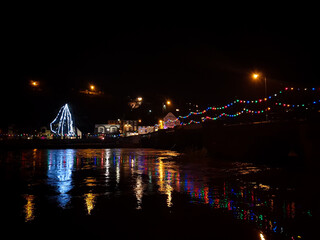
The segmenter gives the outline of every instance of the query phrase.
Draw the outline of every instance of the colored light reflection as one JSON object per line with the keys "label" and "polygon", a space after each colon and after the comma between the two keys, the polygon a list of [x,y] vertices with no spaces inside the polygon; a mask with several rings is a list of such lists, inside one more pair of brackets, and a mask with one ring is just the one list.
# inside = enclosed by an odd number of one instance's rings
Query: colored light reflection
{"label": "colored light reflection", "polygon": [[91,211],[93,210],[95,205],[95,201],[96,195],[92,193],[88,193],[84,195],[84,197],[85,201],[88,214],[89,215],[91,215]]}
{"label": "colored light reflection", "polygon": [[138,176],[136,180],[136,185],[134,189],[135,195],[137,199],[137,205],[136,209],[142,209],[142,200],[144,188],[142,178],[142,176]]}
{"label": "colored light reflection", "polygon": [[31,195],[25,195],[25,200],[26,198],[27,202],[24,207],[25,217],[25,222],[28,222],[34,220],[35,216],[34,212],[35,208],[35,204],[34,202],[35,196]]}
{"label": "colored light reflection", "polygon": [[68,193],[73,187],[72,182],[73,159],[75,155],[75,150],[69,149],[65,150],[48,150],[48,169],[47,174],[48,178],[47,180],[48,184],[55,187],[58,194],[57,199],[60,207],[65,208],[69,202],[71,197]]}
{"label": "colored light reflection", "polygon": [[[264,239],[274,236],[300,238],[304,239],[307,235],[302,226],[297,225],[294,229],[289,225],[305,219],[311,222],[316,214],[312,205],[301,204],[292,193],[295,191],[293,183],[288,191],[279,183],[275,181],[268,181],[255,175],[258,179],[252,180],[240,175],[255,173],[258,168],[253,169],[253,164],[246,167],[242,164],[237,167],[237,179],[233,178],[234,165],[223,169],[188,163],[181,164],[174,160],[177,153],[167,151],[147,149],[104,149],[50,150],[32,149],[27,151],[23,150],[19,156],[11,151],[1,159],[0,167],[4,168],[6,175],[2,176],[5,180],[4,184],[10,184],[10,178],[18,175],[12,175],[8,166],[18,158],[16,171],[20,174],[18,178],[27,183],[22,189],[13,189],[19,193],[19,198],[14,201],[10,201],[14,196],[4,200],[4,219],[10,217],[33,224],[39,215],[43,220],[52,217],[58,220],[60,216],[76,213],[80,220],[85,215],[90,215],[89,219],[94,221],[104,215],[108,218],[112,218],[117,213],[117,208],[122,208],[121,204],[125,204],[123,213],[143,210],[141,213],[149,213],[151,205],[164,207],[168,212],[176,213],[180,203],[191,208],[195,205],[205,205],[210,211],[216,209],[221,213],[226,213],[247,224],[256,226],[260,232],[256,234],[256,239],[263,238],[259,236],[261,232]],[[115,206],[115,212],[107,212]],[[223,172],[228,168],[228,176]],[[3,198],[7,198],[5,192]]]}
{"label": "colored light reflection", "polygon": [[[59,205],[65,208],[70,200],[68,193],[72,187],[72,170],[75,166],[77,170],[102,170],[104,180],[103,184],[107,187],[107,193],[113,196],[115,192],[122,193],[121,187],[129,182],[136,201],[135,209],[139,210],[143,209],[144,196],[155,191],[165,196],[165,205],[169,208],[173,207],[174,203],[175,192],[186,193],[189,197],[191,203],[199,203],[208,205],[215,209],[224,209],[231,212],[235,218],[243,221],[255,223],[261,230],[278,233],[286,232],[286,227],[280,224],[282,219],[292,219],[296,217],[296,212],[295,202],[289,201],[279,205],[279,199],[275,197],[270,198],[267,193],[274,190],[272,186],[257,182],[249,183],[242,182],[240,183],[226,181],[217,183],[209,179],[209,180],[192,170],[186,171],[179,168],[179,164],[169,159],[173,156],[177,156],[177,154],[172,155],[168,154],[163,155],[146,150],[125,150],[121,149],[87,150],[76,150],[76,157],[74,158],[75,153],[67,150],[53,150],[56,152],[48,155],[48,182],[57,181],[53,185],[57,187]],[[88,215],[92,215],[97,200],[106,193],[95,193],[101,190],[101,180],[94,177],[86,176],[81,182],[86,186],[85,192],[82,196],[85,203],[85,210]],[[239,169],[239,173],[244,174],[257,171],[256,169],[247,167]],[[279,215],[279,206],[283,213]]]}

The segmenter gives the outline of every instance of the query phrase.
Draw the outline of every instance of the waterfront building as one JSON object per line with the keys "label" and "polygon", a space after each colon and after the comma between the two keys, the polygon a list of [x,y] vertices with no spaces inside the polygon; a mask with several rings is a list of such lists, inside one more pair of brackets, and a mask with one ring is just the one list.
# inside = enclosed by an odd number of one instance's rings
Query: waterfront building
{"label": "waterfront building", "polygon": [[38,137],[42,139],[53,139],[53,135],[51,131],[46,126],[42,126],[40,129],[40,132]]}
{"label": "waterfront building", "polygon": [[146,134],[151,133],[156,131],[156,127],[154,126],[139,126],[138,129],[138,133],[139,135],[144,134]]}
{"label": "waterfront building", "polygon": [[120,132],[120,124],[95,124],[95,134],[104,134],[108,135],[109,134],[119,134]]}
{"label": "waterfront building", "polygon": [[164,118],[163,120],[164,122],[164,129],[173,128],[176,126],[180,125],[180,121],[178,119],[173,113],[169,112]]}
{"label": "waterfront building", "polygon": [[108,123],[104,124],[95,124],[95,133],[98,134],[121,134],[124,136],[128,136],[134,134],[138,134],[138,120],[122,120],[119,119],[115,120],[108,120]]}

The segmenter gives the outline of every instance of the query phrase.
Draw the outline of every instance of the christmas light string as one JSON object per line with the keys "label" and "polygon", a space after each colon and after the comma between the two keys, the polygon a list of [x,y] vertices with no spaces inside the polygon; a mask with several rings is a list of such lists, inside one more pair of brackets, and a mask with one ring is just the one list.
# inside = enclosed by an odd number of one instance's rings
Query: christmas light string
{"label": "christmas light string", "polygon": [[[227,117],[232,118],[237,117],[244,113],[249,114],[249,113],[254,114],[260,114],[271,110],[271,108],[269,107],[264,110],[251,110],[247,108],[243,108],[243,111],[238,112],[234,114],[222,113],[215,117],[211,117],[207,116],[201,118],[201,121],[190,120],[188,123],[180,123],[180,125],[185,125],[193,123],[199,123],[203,122],[207,120],[217,120],[223,117]],[[293,105],[282,103],[275,103],[275,105],[282,106],[285,108],[297,108],[309,106],[311,105],[310,103],[308,104],[303,104]],[[313,101],[312,104],[316,104],[320,104],[320,100],[316,101]]]}
{"label": "christmas light string", "polygon": [[[279,101],[274,103],[269,103],[267,108],[260,110],[254,110],[247,108],[243,108],[243,110],[239,111],[234,114],[222,113],[214,117],[204,116],[206,117],[201,117],[201,121],[190,120],[188,123],[181,122],[180,125],[185,125],[193,123],[199,123],[203,122],[207,120],[217,120],[223,117],[227,117],[232,118],[237,117],[244,113],[249,114],[247,113],[254,114],[260,114],[271,110],[271,106],[279,106],[289,109],[287,108],[296,109],[303,108],[308,109],[308,107],[320,103],[320,100],[313,100],[312,102],[299,104],[292,104],[280,102]],[[222,107],[209,107],[206,109],[200,112],[191,112],[187,115],[185,116],[181,116],[177,117],[182,120],[187,118],[193,115],[200,115],[204,114],[209,110],[214,110],[212,111],[220,110],[224,110],[236,104],[240,104],[259,103],[266,102],[267,100],[272,98],[272,96],[268,96],[270,97],[256,100],[240,100],[238,99]],[[285,88],[284,91],[279,91],[279,94],[281,94],[285,91],[291,90],[291,91],[295,89],[296,88]],[[309,88],[302,88],[304,89],[297,88],[298,91],[303,90],[305,91]],[[315,91],[320,89],[312,88],[309,89],[310,90]],[[273,97],[277,97],[279,95],[277,94],[273,94]]]}
{"label": "christmas light string", "polygon": [[[244,113],[249,114],[249,113],[254,114],[261,114],[267,111],[269,111],[272,109],[269,107],[263,110],[252,110],[245,108],[241,111],[237,112],[238,113],[232,114],[222,113],[215,117],[208,117],[210,116],[203,117],[202,116],[201,121],[190,120],[188,123],[185,123],[181,122],[180,125],[185,125],[189,124],[194,123],[198,124],[207,120],[217,120],[223,117],[225,117],[234,118],[239,116]],[[281,103],[275,103],[275,105],[282,106],[286,108],[297,108],[309,106],[312,105],[309,103],[310,104],[305,104],[293,105]],[[320,100],[316,100],[318,101],[313,101],[312,104],[316,104],[320,104]]]}
{"label": "christmas light string", "polygon": [[56,117],[50,124],[50,130],[55,134],[59,136],[69,136],[67,137],[75,136],[75,135],[72,117],[67,103],[62,107],[61,107]]}
{"label": "christmas light string", "polygon": [[[193,115],[199,115],[204,114],[210,110],[215,111],[220,110],[224,110],[233,106],[236,104],[246,104],[259,103],[266,102],[271,99],[278,96],[284,92],[285,91],[291,90],[291,91],[295,89],[299,91],[302,90],[306,91],[308,88],[289,88],[287,87],[283,90],[279,91],[278,95],[277,93],[269,96],[266,98],[259,99],[255,100],[243,100],[237,99],[223,106],[217,107],[209,107],[199,112],[191,112],[187,115],[183,116],[178,116],[178,118],[183,119],[185,119]],[[306,104],[302,104],[298,105],[290,105],[288,106],[296,107],[294,106],[299,107]],[[318,89],[314,88],[310,88],[313,91],[320,90],[320,88]],[[314,104],[318,102],[317,101],[313,101]],[[283,105],[285,106],[289,104],[287,104]],[[281,105],[281,103],[278,104]]]}

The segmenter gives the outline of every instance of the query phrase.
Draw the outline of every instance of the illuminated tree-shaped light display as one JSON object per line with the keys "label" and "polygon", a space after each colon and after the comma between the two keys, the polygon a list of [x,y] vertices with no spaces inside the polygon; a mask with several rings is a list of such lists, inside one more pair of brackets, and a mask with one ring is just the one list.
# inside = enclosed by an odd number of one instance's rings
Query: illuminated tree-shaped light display
{"label": "illuminated tree-shaped light display", "polygon": [[65,105],[61,107],[58,114],[54,120],[50,123],[50,128],[53,133],[58,136],[70,137],[75,136],[76,136],[75,132],[75,128],[70,110],[68,104],[65,104]]}

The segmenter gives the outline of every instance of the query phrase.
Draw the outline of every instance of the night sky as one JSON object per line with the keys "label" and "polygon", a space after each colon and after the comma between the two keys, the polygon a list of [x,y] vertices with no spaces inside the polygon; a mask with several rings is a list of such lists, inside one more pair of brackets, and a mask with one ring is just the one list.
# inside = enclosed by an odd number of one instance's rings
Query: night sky
{"label": "night sky", "polygon": [[[268,92],[272,93],[286,86],[319,86],[319,48],[318,23],[311,15],[307,17],[294,13],[287,14],[275,13],[247,15],[244,19],[244,13],[217,16],[213,13],[189,12],[183,15],[173,11],[169,15],[159,11],[146,14],[136,13],[114,13],[110,10],[103,15],[92,12],[88,15],[83,12],[70,16],[70,12],[62,14],[39,14],[19,13],[6,21],[2,30],[4,40],[3,49],[4,55],[1,106],[1,128],[7,128],[11,123],[24,128],[36,128],[50,123],[64,103],[69,102],[77,122],[88,131],[93,131],[93,124],[105,122],[110,119],[134,117],[127,106],[128,99],[142,96],[144,100],[140,113],[142,117],[149,108],[154,113],[146,117],[146,123],[150,123],[161,115],[161,103],[167,99],[172,101],[172,108],[184,109],[187,101],[204,106],[228,102],[236,97],[254,98],[264,95],[263,83],[255,83],[249,78],[252,71],[259,71],[265,74],[268,80]],[[90,83],[95,84],[96,88],[105,93],[101,96],[91,96],[80,94],[79,90],[88,89]],[[30,80],[40,81],[40,91],[35,91],[28,85]]]}

